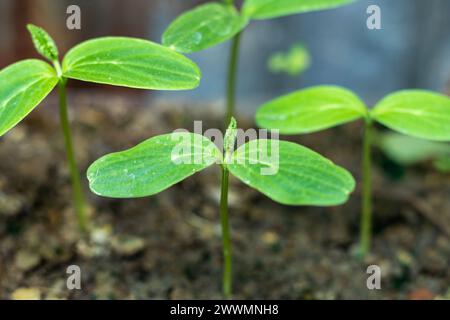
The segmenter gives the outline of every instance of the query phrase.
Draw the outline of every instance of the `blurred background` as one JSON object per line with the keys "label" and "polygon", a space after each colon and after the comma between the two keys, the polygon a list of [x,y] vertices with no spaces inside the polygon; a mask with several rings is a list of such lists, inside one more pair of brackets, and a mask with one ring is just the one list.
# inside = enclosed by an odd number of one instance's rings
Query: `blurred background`
{"label": "blurred background", "polygon": [[[239,111],[252,114],[259,104],[274,97],[301,87],[322,84],[334,84],[346,86],[355,91],[369,103],[373,104],[389,92],[406,88],[422,88],[444,91],[448,90],[450,79],[450,18],[450,0],[360,0],[353,4],[337,9],[270,20],[252,22],[245,32],[242,47],[239,78]],[[0,0],[0,68],[21,59],[37,56],[24,26],[30,22],[42,26],[52,34],[63,52],[80,41],[99,36],[114,35],[141,37],[160,43],[162,33],[172,20],[185,10],[207,1],[191,0],[136,0],[130,1],[112,0]],[[229,42],[190,57],[199,64],[204,76],[201,86],[197,90],[186,92],[138,92],[144,97],[180,100],[189,103],[206,103],[220,101],[224,94]],[[310,66],[304,73],[294,76],[270,73],[267,66],[269,58],[277,51],[287,51],[298,42],[306,46],[312,58]],[[66,8],[72,4],[80,6],[82,14],[82,30],[66,30]],[[377,4],[381,9],[382,30],[369,30],[366,25],[368,5]],[[127,90],[108,86],[97,86],[101,90],[127,91]],[[88,86],[72,82],[72,86]]]}

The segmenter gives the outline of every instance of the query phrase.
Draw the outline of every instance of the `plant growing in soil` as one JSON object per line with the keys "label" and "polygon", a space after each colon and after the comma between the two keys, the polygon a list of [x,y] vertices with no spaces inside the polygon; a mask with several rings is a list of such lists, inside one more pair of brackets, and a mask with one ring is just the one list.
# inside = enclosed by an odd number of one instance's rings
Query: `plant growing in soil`
{"label": "plant growing in soil", "polygon": [[233,38],[228,66],[226,105],[225,128],[234,114],[235,104],[237,71],[241,34],[251,20],[258,20],[271,19],[296,14],[332,8],[350,3],[356,0],[244,0],[241,12],[236,8],[234,0],[225,0],[221,3],[215,2],[204,4],[184,13],[172,22],[162,36],[162,43],[167,46],[181,53],[190,53],[204,50]]}
{"label": "plant growing in soil", "polygon": [[100,38],[84,42],[71,49],[60,64],[58,49],[52,38],[42,29],[33,25],[27,25],[38,53],[51,62],[52,66],[41,60],[31,59],[18,62],[0,71],[0,136],[5,134],[22,120],[58,85],[59,89],[59,104],[60,118],[70,170],[75,208],[80,228],[85,231],[88,226],[86,211],[86,201],[82,190],[79,171],[77,167],[69,123],[66,96],[66,87],[68,79],[73,79],[97,83],[143,89],[174,90],[192,89],[199,85],[200,72],[195,64],[183,56],[163,46],[147,41],[133,38],[119,37],[110,37]]}
{"label": "plant growing in soil", "polygon": [[294,143],[270,139],[253,140],[235,149],[235,144],[238,132],[236,122],[233,117],[223,140],[223,152],[209,139],[201,135],[188,132],[178,132],[154,137],[128,150],[107,155],[94,162],[89,168],[87,174],[91,190],[97,195],[114,198],[136,198],[154,195],[198,172],[214,164],[220,165],[222,173],[220,212],[223,241],[223,294],[228,299],[232,292],[231,240],[228,212],[228,194],[230,173],[252,188],[256,189],[275,201],[287,205],[304,205],[327,206],[342,204],[347,200],[355,185],[353,177],[344,169],[335,165],[327,159],[309,149]]}
{"label": "plant growing in soil", "polygon": [[346,89],[333,86],[317,86],[292,93],[269,102],[260,107],[256,115],[256,122],[260,127],[270,129],[279,129],[282,134],[304,134],[319,131],[359,119],[364,119],[363,157],[362,176],[363,183],[362,190],[362,210],[359,253],[363,258],[370,250],[372,226],[371,163],[372,132],[375,121],[397,132],[417,138],[435,141],[450,141],[450,100],[447,96],[423,90],[405,90],[393,93],[387,96],[375,105],[370,111],[361,100],[353,93]]}

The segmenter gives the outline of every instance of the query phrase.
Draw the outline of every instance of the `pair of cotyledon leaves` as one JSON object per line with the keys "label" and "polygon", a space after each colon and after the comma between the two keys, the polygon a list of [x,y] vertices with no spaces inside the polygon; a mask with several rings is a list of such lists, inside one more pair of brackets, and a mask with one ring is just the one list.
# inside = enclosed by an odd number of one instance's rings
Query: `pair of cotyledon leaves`
{"label": "pair of cotyledon leaves", "polygon": [[444,95],[424,90],[405,90],[393,93],[385,97],[370,110],[365,105],[355,94],[346,89],[334,86],[318,86],[295,92],[268,102],[257,111],[256,118],[257,123],[261,128],[278,129],[284,134],[301,134],[315,132],[362,118],[380,123],[397,132],[418,138],[437,141],[450,141],[450,98]]}
{"label": "pair of cotyledon leaves", "polygon": [[253,140],[241,146],[237,150],[233,150],[235,135],[229,131],[236,130],[234,118],[225,136],[225,146],[231,146],[231,150],[222,153],[211,140],[203,136],[187,132],[179,132],[153,137],[128,150],[107,155],[94,162],[90,167],[87,174],[91,190],[98,195],[116,198],[132,198],[150,196],[158,193],[194,174],[214,164],[225,166],[229,172],[246,184],[258,190],[277,202],[288,205],[318,205],[325,206],[345,203],[355,186],[354,178],[344,169],[334,164],[329,160],[309,149],[294,143],[275,140]]}
{"label": "pair of cotyledon leaves", "polygon": [[[33,59],[18,62],[0,71],[0,136],[6,133],[30,113],[54,88],[59,82],[61,77],[97,83],[143,89],[174,90],[192,89],[198,86],[201,76],[200,70],[192,61],[168,48],[149,41],[139,39],[122,37],[105,37],[84,42],[76,46],[67,53],[63,60],[60,71],[58,62],[54,68],[44,61]],[[58,51],[53,41],[46,32],[39,28],[29,25],[33,41],[38,52],[54,64],[58,58]]]}
{"label": "pair of cotyledon leaves", "polygon": [[245,0],[240,14],[233,5],[216,2],[208,3],[197,7],[179,16],[168,28],[163,34],[162,43],[170,47],[179,52],[185,53],[189,53],[203,50],[228,40],[244,29],[251,20],[270,19],[295,14],[315,11],[332,8],[350,3],[356,0]]}

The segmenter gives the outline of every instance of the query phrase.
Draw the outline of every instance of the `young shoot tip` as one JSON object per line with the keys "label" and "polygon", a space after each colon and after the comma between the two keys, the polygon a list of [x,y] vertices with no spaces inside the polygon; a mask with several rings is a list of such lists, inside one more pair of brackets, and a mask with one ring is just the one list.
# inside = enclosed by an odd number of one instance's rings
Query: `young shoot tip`
{"label": "young shoot tip", "polygon": [[58,49],[54,41],[48,33],[44,29],[33,24],[27,24],[27,28],[31,36],[34,45],[39,54],[40,54],[45,58],[53,62],[59,58],[59,54]]}
{"label": "young shoot tip", "polygon": [[234,150],[234,147],[237,135],[237,122],[235,118],[231,117],[230,123],[226,131],[224,139],[224,145],[225,163],[227,163],[227,161],[231,156]]}

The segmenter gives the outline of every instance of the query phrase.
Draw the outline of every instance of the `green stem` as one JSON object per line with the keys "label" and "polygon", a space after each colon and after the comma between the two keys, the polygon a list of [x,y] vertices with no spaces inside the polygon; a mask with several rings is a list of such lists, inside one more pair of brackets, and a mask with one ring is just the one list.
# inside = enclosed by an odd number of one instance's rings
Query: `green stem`
{"label": "green stem", "polygon": [[222,183],[221,190],[220,211],[222,232],[223,248],[223,293],[225,298],[227,299],[231,298],[232,290],[232,255],[230,233],[230,227],[228,213],[228,199],[229,177],[229,173],[227,168],[224,165],[222,168]]}
{"label": "green stem", "polygon": [[69,123],[67,105],[66,87],[67,79],[61,78],[59,85],[59,99],[60,121],[64,137],[67,159],[68,159],[73,191],[73,196],[76,213],[80,229],[83,233],[87,230],[88,226],[86,211],[86,203],[81,185],[80,173],[76,163],[72,139]]}
{"label": "green stem", "polygon": [[241,33],[239,33],[233,38],[232,42],[230,54],[230,58],[228,67],[227,86],[226,115],[224,124],[224,128],[226,128],[230,122],[231,118],[234,114],[235,105],[236,89],[236,81],[238,64]]}
{"label": "green stem", "polygon": [[363,259],[369,252],[371,246],[372,226],[372,191],[371,162],[372,127],[371,119],[365,121],[363,148],[363,158],[362,177],[363,181],[362,192],[362,211],[360,231],[360,254]]}

